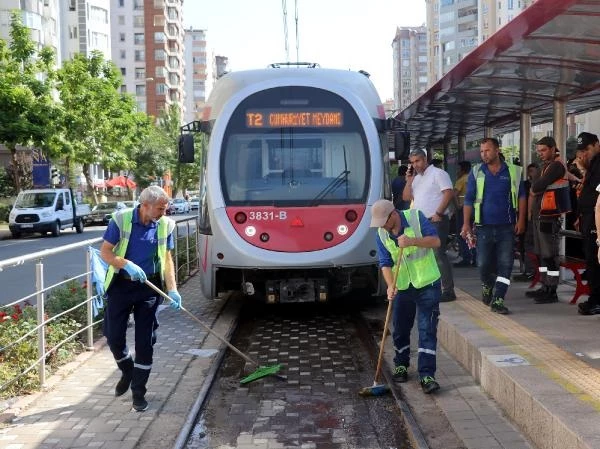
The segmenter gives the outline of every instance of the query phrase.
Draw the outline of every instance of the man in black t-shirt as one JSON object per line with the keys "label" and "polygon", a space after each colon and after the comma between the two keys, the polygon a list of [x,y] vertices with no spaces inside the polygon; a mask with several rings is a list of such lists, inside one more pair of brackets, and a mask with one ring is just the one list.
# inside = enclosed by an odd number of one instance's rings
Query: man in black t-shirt
{"label": "man in black t-shirt", "polygon": [[583,237],[586,262],[586,275],[590,289],[590,295],[587,301],[578,305],[578,312],[583,315],[600,314],[600,267],[597,256],[599,246],[594,214],[598,193],[597,188],[600,184],[600,143],[597,135],[586,132],[581,132],[578,137],[577,150],[586,150],[589,164],[582,187],[578,205],[579,227]]}

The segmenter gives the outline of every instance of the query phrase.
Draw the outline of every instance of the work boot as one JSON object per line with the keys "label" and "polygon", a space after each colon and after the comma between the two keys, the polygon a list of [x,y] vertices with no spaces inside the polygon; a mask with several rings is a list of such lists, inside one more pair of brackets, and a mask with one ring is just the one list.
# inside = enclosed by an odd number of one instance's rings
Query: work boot
{"label": "work boot", "polygon": [[509,313],[509,309],[504,305],[504,300],[503,298],[499,298],[497,297],[491,302],[490,306],[490,310],[499,314],[507,314]]}
{"label": "work boot", "polygon": [[133,410],[140,412],[144,411],[148,408],[148,404],[145,398],[146,390],[147,392],[146,386],[150,373],[150,369],[142,369],[135,366],[133,370],[133,375],[131,383],[131,387],[133,400]]}
{"label": "work boot", "polygon": [[546,296],[549,290],[547,286],[545,285],[541,285],[543,286],[536,290],[532,290],[525,292],[525,296],[531,298],[535,298],[542,297]]}
{"label": "work boot", "polygon": [[406,382],[408,378],[408,374],[407,369],[405,366],[399,365],[400,366],[396,366],[393,372],[393,380],[396,382],[402,383]]}
{"label": "work boot", "polygon": [[535,298],[534,301],[536,304],[542,304],[553,303],[558,302],[558,297],[555,289],[549,288],[545,296],[540,296]]}
{"label": "work boot", "polygon": [[422,378],[421,378],[420,382],[423,392],[427,394],[430,394],[438,390],[439,390],[440,387],[434,377],[430,376],[426,376]]}
{"label": "work boot", "polygon": [[121,377],[115,387],[115,396],[118,397],[122,395],[128,391],[132,380],[133,370],[134,366],[133,361],[130,357],[117,363],[117,365],[122,372]]}
{"label": "work boot", "polygon": [[132,410],[138,412],[142,412],[148,409],[148,403],[145,399],[144,396],[140,396],[134,395],[133,398]]}
{"label": "work boot", "polygon": [[482,301],[486,306],[490,305],[491,302],[493,297],[492,294],[492,287],[482,284]]}

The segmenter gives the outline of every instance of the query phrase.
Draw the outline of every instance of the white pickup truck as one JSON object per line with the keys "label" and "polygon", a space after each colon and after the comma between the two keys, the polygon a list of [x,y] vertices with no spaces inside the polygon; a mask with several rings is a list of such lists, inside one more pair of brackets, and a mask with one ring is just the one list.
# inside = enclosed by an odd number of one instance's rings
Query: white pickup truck
{"label": "white pickup truck", "polygon": [[49,189],[24,190],[19,193],[9,216],[9,228],[13,238],[18,238],[24,233],[38,232],[44,234],[49,232],[54,236],[59,236],[62,229],[75,228],[77,233],[82,233],[84,228],[84,219],[90,212],[90,206],[86,204],[78,205],[70,189]]}

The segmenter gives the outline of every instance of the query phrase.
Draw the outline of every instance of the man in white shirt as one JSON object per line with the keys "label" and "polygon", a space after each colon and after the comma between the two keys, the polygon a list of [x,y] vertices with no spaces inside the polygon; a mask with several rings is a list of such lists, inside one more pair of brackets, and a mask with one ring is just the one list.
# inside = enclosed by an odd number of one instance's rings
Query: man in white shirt
{"label": "man in white shirt", "polygon": [[436,228],[441,244],[435,251],[435,255],[441,275],[442,290],[441,303],[455,300],[454,284],[451,264],[446,253],[446,246],[449,230],[449,207],[453,202],[454,194],[452,182],[447,172],[428,163],[426,151],[422,150],[412,150],[409,155],[411,167],[408,171],[406,177],[406,183],[403,193],[403,200],[412,202],[412,208],[420,210]]}

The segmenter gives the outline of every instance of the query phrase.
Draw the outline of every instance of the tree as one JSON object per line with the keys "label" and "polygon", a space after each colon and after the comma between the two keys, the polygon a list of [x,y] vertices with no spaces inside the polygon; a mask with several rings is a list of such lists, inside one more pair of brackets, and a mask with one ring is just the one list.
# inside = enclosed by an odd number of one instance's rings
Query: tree
{"label": "tree", "polygon": [[29,175],[23,161],[17,154],[17,145],[26,146],[35,145],[44,147],[49,138],[52,129],[49,125],[56,115],[56,108],[51,94],[54,80],[54,51],[46,46],[38,52],[27,28],[23,25],[19,11],[11,12],[10,44],[0,39],[0,103],[2,110],[0,117],[0,142],[5,144],[11,153],[11,163],[10,170],[16,191],[20,191],[23,178]]}
{"label": "tree", "polygon": [[181,108],[176,104],[170,106],[167,110],[162,113],[157,122],[157,126],[163,135],[170,154],[169,163],[173,185],[172,197],[175,197],[179,191],[183,190],[191,186],[198,186],[199,180],[199,157],[196,158],[194,164],[180,163],[178,160],[178,144],[180,132],[181,120]]}
{"label": "tree", "polygon": [[58,72],[58,88],[62,112],[52,143],[52,154],[64,158],[68,167],[73,162],[81,164],[88,188],[97,204],[97,198],[89,172],[90,164],[101,164],[107,168],[117,170],[130,170],[135,164],[135,159],[130,157],[132,152],[144,139],[151,125],[148,116],[144,113],[137,112],[134,98],[130,95],[118,92],[122,82],[122,77],[117,67],[110,61],[105,60],[101,52],[95,51],[88,57],[79,53],[73,60],[66,62]]}

